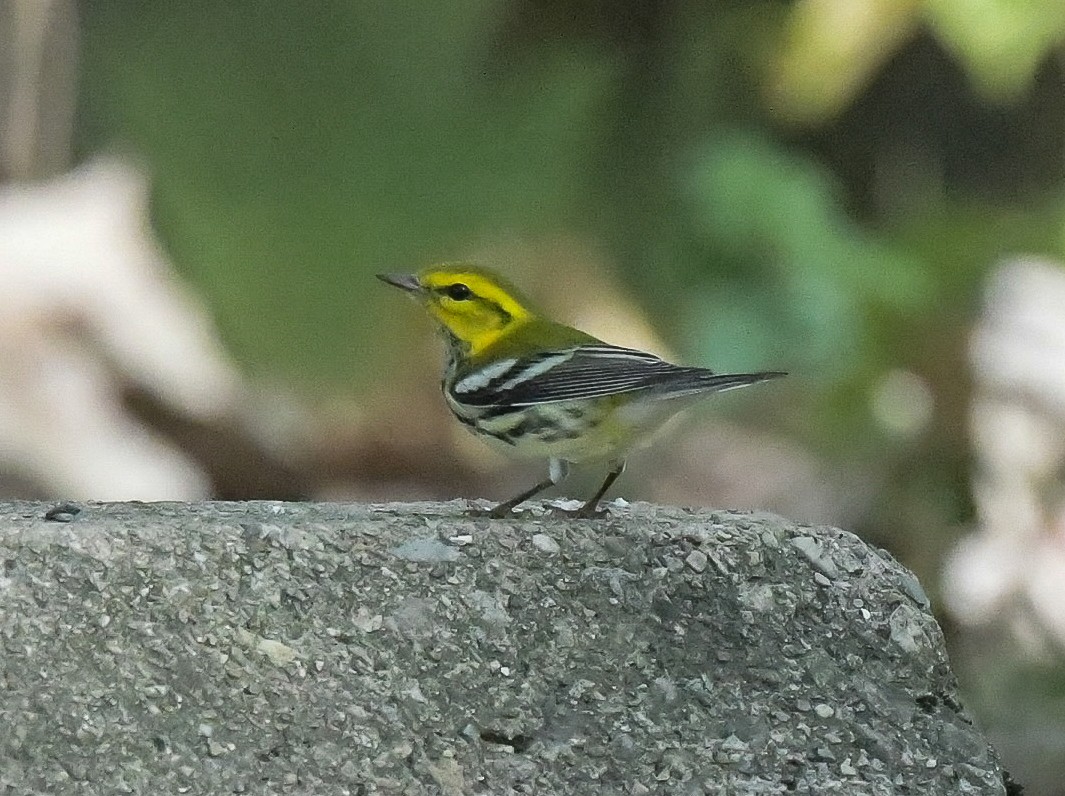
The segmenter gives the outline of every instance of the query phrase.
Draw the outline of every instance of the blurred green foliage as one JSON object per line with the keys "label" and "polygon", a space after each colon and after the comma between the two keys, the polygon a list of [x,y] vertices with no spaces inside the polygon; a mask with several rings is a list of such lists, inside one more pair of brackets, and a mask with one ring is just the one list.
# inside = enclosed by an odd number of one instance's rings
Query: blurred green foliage
{"label": "blurred green foliage", "polygon": [[324,380],[347,387],[377,359],[367,353],[401,331],[386,322],[396,312],[369,277],[374,271],[397,270],[461,253],[480,237],[511,227],[525,233],[549,229],[573,212],[583,194],[581,166],[590,158],[596,106],[606,76],[593,60],[558,51],[501,86],[487,78],[490,40],[503,8],[498,2],[468,2],[449,5],[323,2],[310,9],[292,3],[120,2],[87,4],[82,146],[87,152],[116,141],[142,155],[154,179],[157,221],[179,266],[208,293],[231,342],[250,367],[318,383]]}
{"label": "blurred green foliage", "polygon": [[979,0],[929,0],[926,4],[929,24],[946,46],[962,61],[978,87],[993,98],[1005,99],[1023,93],[1049,52],[1065,38],[1065,5],[1057,0]]}

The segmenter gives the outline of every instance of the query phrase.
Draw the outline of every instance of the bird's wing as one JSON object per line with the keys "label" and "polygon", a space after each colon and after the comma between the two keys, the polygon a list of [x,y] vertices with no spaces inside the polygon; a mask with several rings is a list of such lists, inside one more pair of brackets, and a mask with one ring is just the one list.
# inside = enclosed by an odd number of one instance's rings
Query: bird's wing
{"label": "bird's wing", "polygon": [[705,369],[673,365],[651,354],[605,344],[588,344],[539,353],[532,357],[504,359],[463,374],[452,383],[450,390],[453,398],[464,405],[521,407],[539,404],[595,398],[637,391],[647,391],[657,397],[672,397],[691,393],[724,391],[783,375],[779,373],[717,374]]}

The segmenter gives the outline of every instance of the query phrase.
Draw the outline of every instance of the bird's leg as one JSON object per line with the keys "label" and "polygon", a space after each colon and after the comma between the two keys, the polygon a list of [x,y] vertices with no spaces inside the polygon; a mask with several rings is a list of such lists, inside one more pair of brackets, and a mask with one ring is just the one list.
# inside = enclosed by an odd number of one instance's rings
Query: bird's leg
{"label": "bird's leg", "polygon": [[515,507],[541,492],[563,480],[568,473],[568,464],[563,460],[551,458],[548,477],[515,497],[496,506],[489,512],[488,516],[494,518],[502,518],[507,516]]}
{"label": "bird's leg", "polygon": [[594,496],[583,505],[573,516],[580,518],[593,518],[600,515],[598,508],[598,503],[617,478],[621,475],[625,468],[625,461],[616,462],[599,489]]}
{"label": "bird's leg", "polygon": [[517,506],[532,497],[553,485],[554,481],[549,478],[546,478],[513,498],[499,504],[488,512],[488,516],[492,518],[505,518]]}

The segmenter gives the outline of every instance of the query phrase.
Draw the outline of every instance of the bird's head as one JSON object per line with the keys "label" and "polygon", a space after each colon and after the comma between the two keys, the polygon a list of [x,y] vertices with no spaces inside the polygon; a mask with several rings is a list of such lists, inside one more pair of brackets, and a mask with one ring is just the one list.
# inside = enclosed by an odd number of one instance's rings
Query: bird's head
{"label": "bird's head", "polygon": [[378,278],[407,292],[422,304],[441,326],[453,344],[461,345],[469,355],[475,356],[532,318],[534,314],[525,298],[505,279],[488,269],[467,263],[433,265],[415,274],[379,274]]}

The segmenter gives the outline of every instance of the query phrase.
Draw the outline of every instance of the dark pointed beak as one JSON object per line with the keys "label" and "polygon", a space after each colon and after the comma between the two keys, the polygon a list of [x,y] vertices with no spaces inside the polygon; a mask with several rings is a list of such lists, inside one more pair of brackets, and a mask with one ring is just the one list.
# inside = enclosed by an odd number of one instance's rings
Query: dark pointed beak
{"label": "dark pointed beak", "polygon": [[408,292],[416,292],[423,289],[415,274],[376,274],[377,278],[389,284]]}

